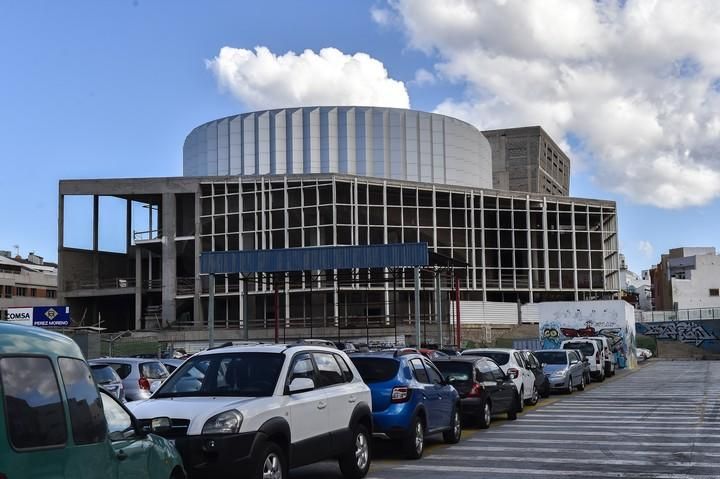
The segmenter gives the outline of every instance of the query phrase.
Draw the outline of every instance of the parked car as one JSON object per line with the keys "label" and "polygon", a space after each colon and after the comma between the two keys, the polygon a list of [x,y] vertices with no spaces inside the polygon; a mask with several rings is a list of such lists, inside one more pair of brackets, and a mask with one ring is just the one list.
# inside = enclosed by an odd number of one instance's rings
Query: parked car
{"label": "parked car", "polygon": [[[535,378],[535,386],[540,397],[547,398],[550,394],[551,387],[548,379],[544,373],[541,361],[539,361],[532,351],[526,350],[520,350],[521,354],[525,362],[525,367],[532,372]],[[532,405],[536,404],[538,399],[537,397],[533,397],[527,403]]]}
{"label": "parked car", "polygon": [[404,455],[410,459],[418,459],[423,455],[426,436],[442,432],[444,442],[452,444],[459,442],[461,434],[460,399],[458,392],[447,382],[432,362],[414,350],[395,350],[352,354],[351,359],[365,382],[369,386],[372,393],[372,407],[375,432],[382,434],[391,439],[400,441]]}
{"label": "parked car", "polygon": [[122,381],[115,371],[111,366],[102,364],[92,364],[90,367],[93,378],[97,384],[122,402],[125,401],[124,387]]}
{"label": "parked car", "polygon": [[449,358],[449,355],[439,350],[424,348],[417,350],[424,356],[433,361],[441,359],[445,359]]}
{"label": "parked car", "polygon": [[438,350],[441,351],[448,355],[448,356],[453,357],[459,356],[462,354],[461,353],[460,349],[454,346],[447,346]]}
{"label": "parked car", "polygon": [[111,395],[96,386],[90,370],[77,344],[66,336],[39,328],[0,322],[0,432],[0,477],[17,478],[92,479],[98,478],[179,479],[186,477],[182,462],[177,451],[169,441],[141,429],[133,416]]}
{"label": "parked car", "polygon": [[539,395],[535,382],[535,375],[525,367],[523,358],[519,350],[511,349],[498,349],[481,348],[479,349],[467,349],[462,352],[462,356],[477,356],[488,357],[492,359],[500,366],[504,373],[511,377],[522,399],[520,411],[522,411],[525,402],[536,403]]}
{"label": "parked car", "polygon": [[574,351],[577,352],[583,364],[584,376],[586,385],[591,383],[591,373],[590,360],[579,348]]}
{"label": "parked car", "polygon": [[101,358],[88,361],[92,365],[99,364],[111,366],[122,380],[127,401],[132,401],[146,399],[150,398],[152,388],[154,383],[163,381],[170,375],[164,365],[158,359],[132,358]]}
{"label": "parked car", "polygon": [[351,353],[357,351],[357,349],[354,343],[350,342],[337,342],[336,344],[337,348],[345,352],[346,353]]}
{"label": "parked car", "polygon": [[164,358],[159,360],[165,367],[170,374],[185,362],[185,359]]}
{"label": "parked car", "polygon": [[637,348],[636,351],[636,355],[637,359],[642,360],[646,360],[653,356],[653,354],[651,350],[644,348]]}
{"label": "parked car", "polygon": [[561,348],[567,350],[580,350],[589,360],[590,373],[592,378],[600,382],[604,381],[606,377],[604,363],[604,356],[599,344],[593,340],[589,340],[582,338],[584,339],[575,339],[563,341],[561,344]]}
{"label": "parked car", "polygon": [[370,392],[346,354],[334,348],[305,344],[283,345],[268,344],[252,346],[234,346],[204,351],[191,357],[163,383],[150,399],[128,405],[145,424],[159,415],[167,416],[164,430],[157,432],[174,440],[191,477],[237,477],[241,471],[250,479],[288,478],[288,469],[332,458],[336,458],[345,477],[359,479],[367,474],[371,461],[371,435],[373,430]]}
{"label": "parked car", "polygon": [[323,339],[302,339],[297,341],[297,344],[322,346],[337,349],[339,349],[336,344],[332,341]]}
{"label": "parked car", "polygon": [[538,359],[545,365],[544,370],[550,382],[552,389],[565,392],[569,394],[576,388],[581,391],[585,389],[585,379],[584,366],[578,353],[574,350],[558,349],[549,349],[534,352]]}
{"label": "parked car", "polygon": [[590,337],[585,337],[582,339],[589,339],[594,340],[599,343],[599,345],[603,352],[605,373],[606,378],[607,377],[615,376],[614,375],[618,367],[617,360],[608,338],[603,336],[594,336]]}
{"label": "parked car", "polygon": [[489,427],[493,414],[507,413],[508,420],[516,420],[519,408],[520,398],[512,379],[502,371],[498,365],[490,358],[469,356],[464,358],[451,358],[434,361],[435,365],[443,375],[447,382],[457,390],[461,399],[461,409],[463,417],[470,419],[482,428]]}

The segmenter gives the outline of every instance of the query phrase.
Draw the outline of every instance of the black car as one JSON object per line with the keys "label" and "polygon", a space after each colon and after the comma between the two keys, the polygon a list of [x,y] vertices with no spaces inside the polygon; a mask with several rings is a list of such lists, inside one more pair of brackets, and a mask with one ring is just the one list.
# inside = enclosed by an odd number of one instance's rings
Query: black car
{"label": "black car", "polygon": [[504,373],[498,365],[492,359],[483,357],[460,357],[433,361],[448,382],[454,386],[460,395],[462,412],[464,417],[475,421],[482,428],[489,427],[493,414],[507,413],[508,419],[515,420],[520,409],[520,398],[512,379]]}
{"label": "black car", "polygon": [[[531,371],[535,377],[535,386],[539,395],[543,398],[549,397],[551,388],[549,380],[544,373],[543,366],[536,356],[534,355],[532,351],[526,350],[522,350],[521,353],[522,357],[525,362],[525,368]],[[535,403],[531,403],[531,405]]]}

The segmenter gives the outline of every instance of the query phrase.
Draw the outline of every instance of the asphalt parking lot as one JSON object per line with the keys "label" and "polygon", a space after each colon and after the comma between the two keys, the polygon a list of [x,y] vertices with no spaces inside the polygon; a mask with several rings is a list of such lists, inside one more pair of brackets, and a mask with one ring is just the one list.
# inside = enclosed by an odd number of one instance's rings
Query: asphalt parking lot
{"label": "asphalt parking lot", "polygon": [[[457,479],[470,477],[511,479],[550,478],[717,479],[720,475],[720,361],[652,361],[633,371],[624,371],[602,383],[594,383],[583,392],[575,392],[571,395],[554,395],[529,408],[514,422],[496,419],[489,430],[466,430],[460,443],[450,447],[431,441],[424,458],[418,461],[395,459],[392,445],[380,443],[368,479],[430,478]],[[334,463],[323,463],[292,471],[291,479],[338,479],[342,477]]]}

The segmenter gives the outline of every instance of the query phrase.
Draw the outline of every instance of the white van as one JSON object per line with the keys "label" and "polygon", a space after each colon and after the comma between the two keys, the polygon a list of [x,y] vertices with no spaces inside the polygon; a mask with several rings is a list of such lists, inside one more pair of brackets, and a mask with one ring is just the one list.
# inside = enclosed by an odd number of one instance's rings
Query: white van
{"label": "white van", "polygon": [[564,349],[580,350],[588,359],[590,368],[590,373],[591,377],[598,381],[603,382],[606,376],[605,355],[601,343],[590,338],[575,338],[570,340],[566,340],[561,343],[561,348]]}
{"label": "white van", "polygon": [[597,336],[593,337],[587,337],[582,339],[589,339],[594,340],[600,344],[603,350],[604,361],[605,375],[608,377],[614,376],[617,368],[617,361],[614,352],[610,349],[609,344],[608,338],[601,336]]}

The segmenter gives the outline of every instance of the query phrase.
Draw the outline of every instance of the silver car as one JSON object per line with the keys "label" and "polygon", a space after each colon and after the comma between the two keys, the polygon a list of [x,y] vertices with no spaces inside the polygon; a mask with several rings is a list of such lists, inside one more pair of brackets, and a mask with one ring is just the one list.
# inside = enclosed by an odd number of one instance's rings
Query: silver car
{"label": "silver car", "polygon": [[549,381],[551,390],[560,391],[570,394],[576,388],[581,391],[585,389],[585,376],[584,365],[578,353],[573,350],[556,349],[535,351],[534,353],[537,358],[543,365],[543,370]]}
{"label": "silver car", "polygon": [[111,366],[103,364],[91,364],[90,367],[93,378],[98,385],[122,402],[125,402],[125,398],[124,387],[121,379]]}
{"label": "silver car", "polygon": [[101,364],[110,365],[115,371],[121,379],[125,390],[125,399],[128,401],[147,399],[151,396],[151,389],[154,383],[160,383],[170,375],[165,367],[158,359],[136,358],[101,358],[88,361],[90,365]]}

